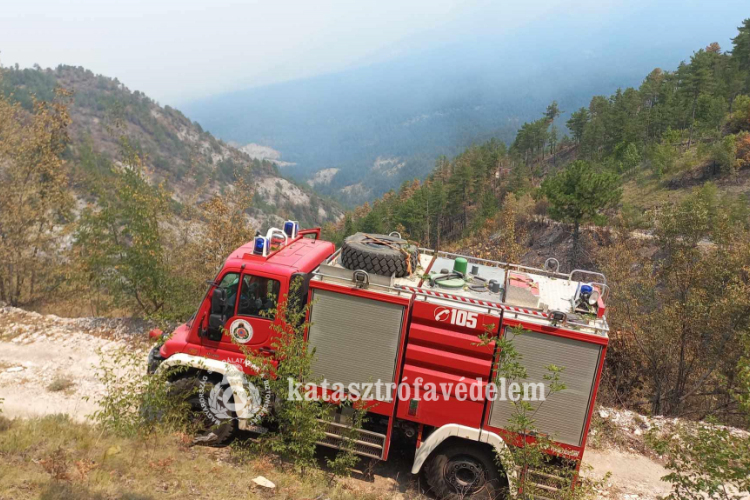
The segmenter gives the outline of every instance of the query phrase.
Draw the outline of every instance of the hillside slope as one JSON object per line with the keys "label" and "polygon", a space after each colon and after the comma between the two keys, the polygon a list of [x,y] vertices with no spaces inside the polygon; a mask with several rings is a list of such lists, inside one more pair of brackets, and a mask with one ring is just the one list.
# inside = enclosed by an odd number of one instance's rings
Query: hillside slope
{"label": "hillside slope", "polygon": [[[547,216],[550,200],[540,188],[545,182],[580,161],[593,171],[615,177],[625,193],[606,212],[575,220],[561,215],[562,222],[601,223],[608,215],[611,222],[619,221],[627,228],[649,228],[653,223],[653,216],[675,204],[697,187],[710,183],[720,196],[723,205],[736,207],[735,217],[747,226],[750,195],[750,20],[744,20],[728,51],[715,42],[697,51],[674,71],[653,70],[645,76],[640,86],[620,89],[608,96],[597,95],[563,122],[560,105],[554,100],[537,119],[522,125],[510,147],[495,139],[471,146],[451,160],[441,160],[424,182],[409,183],[348,215],[338,226],[342,233],[353,231],[387,232],[395,229],[426,245],[454,242],[491,224],[509,194],[522,201],[521,214]],[[561,135],[565,125],[571,137]]]}
{"label": "hillside slope", "polygon": [[287,218],[297,219],[305,225],[316,225],[335,220],[340,212],[335,203],[322,199],[309,189],[284,178],[272,162],[253,158],[217,139],[174,108],[161,106],[141,92],[131,91],[118,80],[95,74],[80,67],[61,66],[53,70],[37,68],[31,69],[3,68],[0,89],[30,109],[33,95],[42,100],[51,100],[57,86],[73,92],[70,129],[71,145],[69,153],[75,164],[89,163],[98,168],[111,161],[117,161],[121,138],[126,137],[144,156],[147,170],[154,181],[164,181],[178,202],[191,198],[204,199],[210,194],[226,188],[235,180],[235,172],[241,172],[256,189],[251,215],[259,225],[277,224]]}

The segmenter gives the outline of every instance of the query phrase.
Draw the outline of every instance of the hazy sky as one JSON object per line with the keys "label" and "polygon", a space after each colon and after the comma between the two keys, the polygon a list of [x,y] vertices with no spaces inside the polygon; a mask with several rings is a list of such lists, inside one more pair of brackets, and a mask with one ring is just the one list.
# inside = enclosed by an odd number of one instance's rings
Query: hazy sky
{"label": "hazy sky", "polygon": [[[389,58],[402,53],[438,45],[472,33],[501,32],[522,27],[540,16],[553,15],[557,11],[573,12],[596,23],[599,17],[616,15],[624,8],[647,9],[656,4],[674,4],[676,16],[685,4],[714,5],[721,2],[686,0],[526,0],[522,1],[392,0],[363,1],[359,0],[245,1],[215,0],[110,0],[61,1],[57,0],[6,0],[0,11],[0,64],[53,67],[60,63],[83,66],[95,72],[118,78],[130,88],[143,91],[165,104],[174,104],[205,95],[335,71],[351,66]],[[728,4],[742,5],[746,0],[723,0]],[[739,24],[739,14],[730,24]]]}

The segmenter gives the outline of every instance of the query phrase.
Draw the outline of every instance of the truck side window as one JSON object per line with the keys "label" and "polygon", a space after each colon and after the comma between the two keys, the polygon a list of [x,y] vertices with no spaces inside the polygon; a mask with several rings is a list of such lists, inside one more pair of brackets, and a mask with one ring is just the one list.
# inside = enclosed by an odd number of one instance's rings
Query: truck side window
{"label": "truck side window", "polygon": [[280,288],[280,282],[273,279],[245,274],[242,279],[242,284],[240,292],[240,300],[237,315],[255,316],[273,320],[275,317]]}
{"label": "truck side window", "polygon": [[228,318],[234,315],[234,312],[239,285],[240,281],[240,277],[239,273],[230,272],[230,273],[225,274],[219,284],[219,288],[225,289],[227,293],[227,298],[226,307],[224,313]]}

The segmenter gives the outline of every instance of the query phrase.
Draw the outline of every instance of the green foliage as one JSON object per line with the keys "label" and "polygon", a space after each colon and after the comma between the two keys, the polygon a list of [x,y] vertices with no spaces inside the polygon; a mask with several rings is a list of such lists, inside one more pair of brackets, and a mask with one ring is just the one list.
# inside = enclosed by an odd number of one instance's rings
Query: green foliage
{"label": "green foliage", "polygon": [[[275,401],[272,412],[264,416],[266,424],[270,424],[273,430],[263,435],[257,446],[261,449],[269,449],[291,462],[299,472],[304,473],[316,466],[315,457],[316,443],[325,437],[324,422],[333,419],[332,407],[313,398],[305,398],[306,385],[316,382],[312,374],[312,365],[314,353],[305,339],[305,331],[311,326],[307,319],[311,304],[307,304],[303,278],[299,276],[292,280],[288,295],[278,298],[274,321],[271,325],[275,338],[272,344],[275,351],[271,357],[256,354],[241,344],[236,344],[252,365],[258,367],[257,374],[251,377],[251,381],[259,387],[263,385],[269,389]],[[350,400],[343,400],[340,405],[341,412],[351,426],[343,432],[343,445],[334,458],[328,460],[330,484],[339,476],[348,476],[351,468],[359,462],[359,456],[355,454],[356,437],[366,418],[366,408]],[[290,396],[296,389],[303,398],[299,400]]]}
{"label": "green foliage", "polygon": [[712,146],[710,155],[711,159],[720,172],[731,177],[736,177],[738,167],[736,137],[733,135],[726,135]]}
{"label": "green foliage", "polygon": [[[64,282],[59,241],[69,231],[67,227],[74,201],[68,186],[68,168],[63,156],[69,142],[68,132],[69,116],[68,111],[69,95],[61,90],[51,102],[32,100],[31,113],[24,111],[22,107],[0,94],[0,218],[0,300],[16,305],[44,298]],[[6,77],[0,73],[0,83]]]}
{"label": "green foliage", "polygon": [[680,142],[679,132],[668,129],[664,134],[661,142],[653,144],[649,147],[647,156],[650,162],[653,171],[657,178],[661,178],[665,174],[671,173],[674,170],[677,159],[679,156],[679,140]]}
{"label": "green foliage", "polygon": [[294,388],[313,382],[312,369],[314,351],[310,350],[303,334],[309,326],[307,315],[310,305],[305,303],[306,298],[303,294],[303,279],[299,277],[291,282],[289,295],[279,298],[272,328],[276,337],[272,345],[275,350],[271,358],[256,354],[241,346],[242,352],[259,370],[256,376],[252,378],[253,383],[267,384],[276,401],[273,413],[268,417],[276,427],[276,432],[268,433],[263,437],[262,447],[267,447],[293,463],[296,469],[304,473],[307,469],[315,466],[314,456],[316,445],[324,436],[323,426],[319,420],[327,416],[319,402],[309,398],[298,399],[289,397],[290,385]]}
{"label": "green foliage", "polygon": [[550,127],[556,118],[561,114],[557,102],[553,101],[547,108],[542,119],[523,124],[521,128],[517,133],[516,138],[512,145],[511,150],[526,163],[533,161],[540,154],[543,160],[549,144],[552,151],[557,141],[557,134],[555,129],[550,130]]}
{"label": "green foliage", "polygon": [[582,107],[579,110],[572,113],[570,118],[566,123],[572,134],[574,140],[578,145],[581,142],[587,125],[590,119],[588,109]]}
{"label": "green foliage", "polygon": [[734,130],[750,130],[750,96],[745,95],[741,95],[736,97],[733,104],[733,113],[731,119],[730,124]]}
{"label": "green foliage", "polygon": [[117,435],[130,437],[135,436],[145,437],[160,431],[186,430],[189,409],[185,401],[170,394],[168,380],[181,372],[183,368],[164,370],[152,375],[147,374],[143,367],[144,353],[141,349],[134,349],[129,346],[99,353],[102,362],[96,366],[96,378],[104,388],[104,393],[98,401],[99,408],[89,417],[104,429]]}
{"label": "green foliage", "polygon": [[344,430],[342,434],[342,448],[338,451],[333,459],[326,457],[326,463],[330,472],[329,477],[329,483],[331,483],[338,477],[346,477],[350,475],[351,469],[359,463],[360,457],[355,453],[358,440],[360,436],[358,432],[362,427],[366,413],[366,409],[360,404],[358,405],[348,400],[342,403],[341,407],[347,419],[347,424],[351,426]]}
{"label": "green foliage", "polygon": [[366,204],[346,215],[332,240],[339,241],[346,235],[359,231],[374,233],[386,233],[396,230],[406,237],[416,241],[425,246],[437,246],[446,238],[453,239],[466,233],[472,227],[479,227],[496,214],[504,191],[502,187],[504,180],[499,178],[498,170],[509,161],[506,146],[495,139],[477,146],[472,146],[452,161],[442,157],[437,160],[435,170],[424,182],[415,181],[403,183],[398,192],[388,192],[371,206]]}
{"label": "green foliage", "polygon": [[741,70],[750,70],[750,19],[744,19],[742,26],[738,27],[738,35],[732,39],[733,46],[732,55]]}
{"label": "green foliage", "polygon": [[674,431],[666,433],[653,432],[648,437],[649,443],[657,453],[667,457],[666,468],[671,472],[662,479],[672,484],[672,492],[666,498],[672,500],[696,500],[709,499],[732,500],[746,498],[750,491],[750,437],[739,432],[710,422],[678,426]]}
{"label": "green foliage", "polygon": [[165,213],[169,212],[168,196],[160,186],[151,186],[145,177],[142,159],[127,140],[123,139],[122,147],[123,167],[113,171],[108,185],[99,185],[98,207],[87,208],[81,215],[75,237],[75,247],[85,280],[95,294],[106,293],[119,308],[133,307],[147,317],[165,320],[173,320],[183,318],[189,313],[183,308],[185,303],[174,296],[185,291],[181,277],[171,272],[171,259],[176,257],[168,250],[167,236],[161,224]]}
{"label": "green foliage", "polygon": [[556,219],[577,224],[587,221],[595,221],[599,219],[602,211],[616,204],[619,200],[621,193],[619,186],[619,181],[615,175],[607,172],[597,172],[590,163],[583,161],[576,161],[556,175],[545,180],[540,191],[546,196],[550,203],[550,214]]}
{"label": "green foliage", "polygon": [[[745,58],[748,23],[746,20],[734,42],[734,51],[722,52],[718,44],[714,43],[694,53],[688,63],[682,63],[675,72],[666,72],[656,69],[643,82],[639,88],[620,89],[610,96],[594,96],[588,106],[572,113],[567,125],[578,147],[578,156],[619,167],[621,173],[630,173],[640,162],[632,153],[636,151],[644,153],[657,178],[671,172],[682,149],[689,150],[693,145],[716,141],[728,120],[734,131],[750,129],[750,101],[745,94],[750,90],[750,68]],[[533,130],[534,123],[527,126]]]}
{"label": "green foliage", "polygon": [[621,156],[622,158],[619,164],[619,170],[621,173],[628,174],[632,173],[641,162],[641,156],[636,145],[633,143],[628,143],[624,149]]}
{"label": "green foliage", "polygon": [[620,332],[608,353],[608,389],[615,392],[617,401],[652,414],[698,417],[714,415],[735,423],[738,404],[732,397],[732,393],[748,391],[738,376],[743,344],[750,331],[750,286],[746,274],[750,264],[750,240],[744,227],[747,223],[746,213],[721,200],[714,185],[708,184],[675,207],[667,209],[658,217],[655,243],[659,260],[643,260],[644,242],[631,236],[601,251],[599,261],[602,270],[617,288],[608,305],[608,315],[611,331]]}
{"label": "green foliage", "polygon": [[573,236],[573,246],[571,258],[571,266],[575,268],[578,258],[579,228],[581,224],[587,221],[601,222],[603,216],[602,212],[618,203],[621,196],[621,190],[619,186],[619,180],[615,174],[608,172],[599,172],[588,162],[580,160],[572,163],[564,170],[553,176],[548,178],[542,183],[541,192],[550,202],[549,212],[552,217],[561,221],[573,223],[574,227]]}
{"label": "green foliage", "polygon": [[0,91],[6,98],[10,98],[18,103],[25,109],[30,112],[34,111],[35,101],[41,101],[52,102],[55,98],[57,83],[51,71],[45,71],[38,67],[21,69],[17,67],[13,68],[3,69],[3,76],[0,80]]}

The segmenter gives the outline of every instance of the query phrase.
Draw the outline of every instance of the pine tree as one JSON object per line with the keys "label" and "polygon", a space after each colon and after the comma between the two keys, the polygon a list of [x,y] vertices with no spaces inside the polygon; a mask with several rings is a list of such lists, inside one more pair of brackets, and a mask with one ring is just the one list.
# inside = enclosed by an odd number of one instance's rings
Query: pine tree
{"label": "pine tree", "polygon": [[744,20],[742,26],[738,27],[738,35],[732,39],[733,45],[732,56],[737,62],[740,69],[746,71],[750,70],[750,18]]}
{"label": "pine tree", "polygon": [[582,140],[585,128],[590,119],[589,110],[583,107],[577,111],[572,113],[570,118],[566,123],[576,144],[579,145]]}
{"label": "pine tree", "polygon": [[546,109],[545,116],[550,123],[554,121],[562,112],[559,108],[557,101],[553,101]]}
{"label": "pine tree", "polygon": [[541,187],[541,192],[548,198],[550,205],[549,212],[552,217],[558,220],[572,223],[574,227],[573,232],[573,244],[570,264],[573,269],[578,265],[579,256],[580,224],[587,221],[595,221],[600,219],[602,211],[618,203],[620,199],[621,193],[617,176],[609,172],[597,172],[589,162],[578,160],[556,175],[545,180]]}

